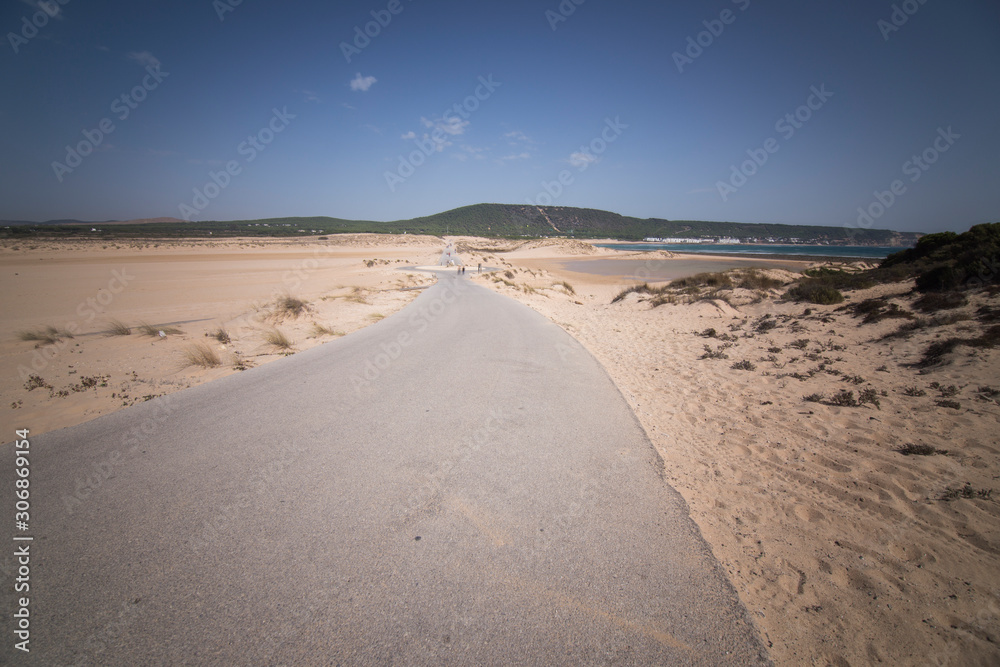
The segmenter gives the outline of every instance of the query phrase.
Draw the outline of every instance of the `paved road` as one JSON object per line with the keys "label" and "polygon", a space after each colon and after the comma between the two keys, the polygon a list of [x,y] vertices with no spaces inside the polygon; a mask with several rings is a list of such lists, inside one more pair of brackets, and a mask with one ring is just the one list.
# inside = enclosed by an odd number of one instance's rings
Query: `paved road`
{"label": "paved road", "polygon": [[[1,662],[68,665],[241,664],[543,665],[616,664],[763,664],[767,656],[739,601],[689,518],[683,500],[659,477],[657,456],[621,395],[600,366],[562,330],[527,308],[449,273],[401,312],[362,331],[292,357],[32,440],[31,653],[26,656],[12,649],[14,594],[5,586]],[[3,514],[13,518],[12,493],[3,492]],[[0,565],[11,567],[9,541]]]}

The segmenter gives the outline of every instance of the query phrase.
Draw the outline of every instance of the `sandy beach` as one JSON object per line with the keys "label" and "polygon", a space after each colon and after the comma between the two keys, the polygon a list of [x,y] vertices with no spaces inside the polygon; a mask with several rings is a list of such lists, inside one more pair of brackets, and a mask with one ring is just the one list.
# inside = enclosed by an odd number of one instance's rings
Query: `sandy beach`
{"label": "sandy beach", "polygon": [[[727,298],[652,306],[647,296],[633,293],[612,304],[622,289],[643,280],[662,280],[704,270],[757,267],[775,280],[789,281],[809,263],[790,260],[692,257],[604,250],[578,241],[514,242],[457,237],[453,240],[473,280],[531,306],[573,335],[600,361],[632,407],[664,463],[664,477],[687,500],[692,516],[753,617],[776,664],[854,665],[858,664],[985,665],[1000,662],[1000,512],[989,492],[999,480],[1000,351],[959,347],[943,365],[915,367],[929,341],[974,330],[981,306],[997,307],[997,298],[977,293],[952,321],[885,340],[904,320],[886,319],[868,325],[844,306],[877,296],[912,311],[911,284],[887,285],[852,294],[843,306],[806,306],[778,299],[783,289],[733,291]],[[36,433],[72,426],[140,401],[276,360],[365,326],[404,307],[434,275],[407,267],[435,264],[445,243],[437,237],[353,235],[326,238],[82,243],[8,240],[1,244],[4,319],[0,326],[0,405],[8,428],[30,428]],[[191,363],[207,349],[219,358],[217,367]],[[51,327],[51,342],[24,340],[24,333],[43,335]],[[478,263],[500,270],[476,276]],[[288,346],[275,344],[275,331],[288,339]],[[847,392],[865,402],[836,400]]]}
{"label": "sandy beach", "polygon": [[[98,244],[61,242],[7,243],[0,245],[4,319],[0,326],[0,407],[6,424],[29,424],[35,433],[71,426],[134,403],[211,380],[303,350],[365,326],[402,308],[416,296],[418,287],[434,282],[433,274],[421,271],[400,271],[399,267],[436,263],[443,243],[434,237],[347,235],[324,240],[240,239],[221,241],[122,241]],[[21,334],[43,332],[50,327],[62,333],[52,345],[21,340]],[[217,358],[218,365],[199,365],[188,358],[207,347]],[[117,322],[131,329],[128,335],[110,334]],[[148,325],[148,336],[139,326]]]}

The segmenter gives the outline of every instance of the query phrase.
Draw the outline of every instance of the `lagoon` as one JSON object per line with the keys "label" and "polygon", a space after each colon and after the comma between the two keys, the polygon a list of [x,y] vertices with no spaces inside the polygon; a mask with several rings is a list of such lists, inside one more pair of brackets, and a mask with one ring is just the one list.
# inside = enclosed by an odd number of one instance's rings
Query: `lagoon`
{"label": "lagoon", "polygon": [[906,247],[817,245],[723,244],[679,244],[657,243],[606,243],[595,246],[630,251],[653,251],[664,250],[672,252],[690,254],[729,254],[752,255],[771,255],[817,257],[838,257],[864,259],[882,259],[891,254],[902,251]]}

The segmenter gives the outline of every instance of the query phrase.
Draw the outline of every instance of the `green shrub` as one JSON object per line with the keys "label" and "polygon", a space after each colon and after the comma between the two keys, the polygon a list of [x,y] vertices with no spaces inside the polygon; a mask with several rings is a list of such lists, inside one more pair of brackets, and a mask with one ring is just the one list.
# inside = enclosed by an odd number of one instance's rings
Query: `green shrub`
{"label": "green shrub", "polygon": [[844,296],[840,291],[819,281],[805,280],[790,289],[785,293],[785,297],[797,301],[802,301],[822,305],[831,305],[840,303],[844,301]]}
{"label": "green shrub", "polygon": [[1000,272],[996,269],[1000,261],[1000,223],[978,224],[961,234],[946,232],[926,235],[919,240],[915,247],[891,255],[884,260],[876,271],[880,275],[892,273],[916,278],[916,288],[922,292],[945,291],[960,291],[1000,282]]}

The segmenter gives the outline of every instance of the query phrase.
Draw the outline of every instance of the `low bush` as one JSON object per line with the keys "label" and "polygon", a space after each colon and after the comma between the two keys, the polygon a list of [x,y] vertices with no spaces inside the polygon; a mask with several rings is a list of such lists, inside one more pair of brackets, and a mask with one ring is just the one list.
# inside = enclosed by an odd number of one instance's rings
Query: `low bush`
{"label": "low bush", "polygon": [[817,281],[804,280],[790,289],[785,294],[785,298],[801,302],[807,302],[822,305],[832,305],[840,303],[844,301],[843,294],[838,290],[834,288]]}
{"label": "low bush", "polygon": [[913,307],[924,313],[935,313],[942,310],[948,310],[958,308],[968,304],[968,300],[965,295],[959,292],[930,292],[923,295],[913,303]]}

